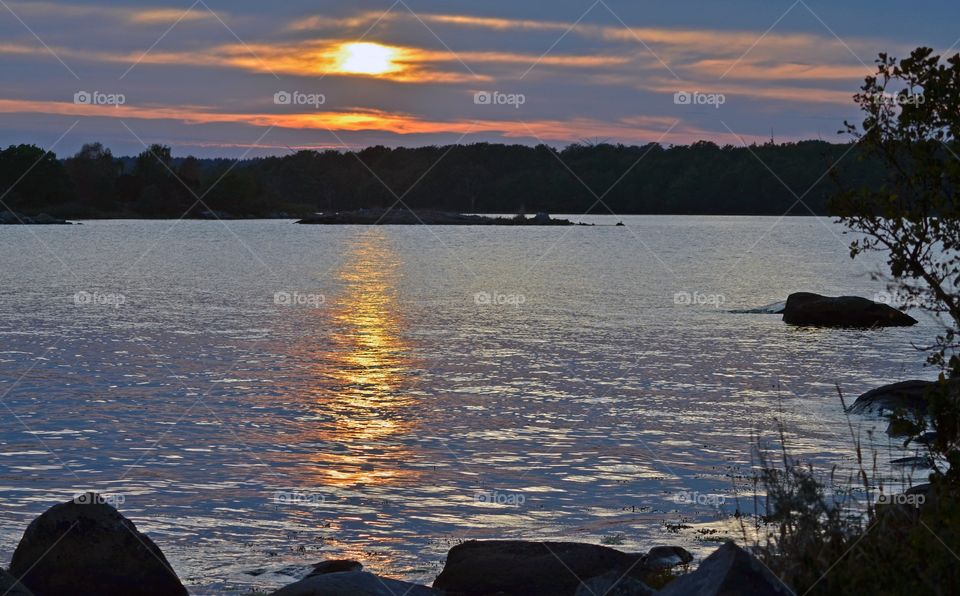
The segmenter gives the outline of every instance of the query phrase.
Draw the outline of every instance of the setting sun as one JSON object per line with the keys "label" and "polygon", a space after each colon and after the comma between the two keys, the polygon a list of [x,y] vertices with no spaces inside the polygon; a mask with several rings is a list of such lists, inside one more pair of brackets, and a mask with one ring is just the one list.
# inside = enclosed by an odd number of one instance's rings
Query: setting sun
{"label": "setting sun", "polygon": [[346,44],[341,48],[338,68],[339,72],[375,75],[382,74],[396,70],[398,66],[394,61],[398,52],[393,48],[375,43],[364,42]]}

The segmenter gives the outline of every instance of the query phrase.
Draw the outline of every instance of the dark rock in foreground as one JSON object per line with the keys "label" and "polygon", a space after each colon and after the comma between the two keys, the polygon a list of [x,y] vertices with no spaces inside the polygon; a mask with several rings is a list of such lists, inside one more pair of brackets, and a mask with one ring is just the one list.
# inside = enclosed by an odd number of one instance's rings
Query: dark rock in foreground
{"label": "dark rock in foreground", "polygon": [[770,571],[756,557],[729,541],[704,560],[695,572],[678,577],[656,594],[660,596],[739,596],[768,596],[793,595],[792,591]]}
{"label": "dark rock in foreground", "polygon": [[187,592],[156,544],[111,506],[104,503],[99,495],[89,493],[82,497],[50,508],[28,526],[12,558],[10,573],[18,578],[37,596],[186,596]]}
{"label": "dark rock in foreground", "polygon": [[576,224],[568,220],[554,219],[544,212],[529,218],[522,215],[509,218],[503,217],[493,217],[426,210],[416,212],[405,209],[361,209],[356,211],[324,213],[305,218],[296,223],[301,224],[330,225],[425,225],[445,226],[452,225],[481,226],[486,225],[509,226],[567,226],[588,224]]}
{"label": "dark rock in foreground", "polygon": [[41,214],[34,216],[19,215],[9,211],[0,212],[0,225],[72,225],[68,221],[56,218],[46,214]]}
{"label": "dark rock in foreground", "polygon": [[[574,596],[583,583],[606,584],[610,587],[624,585],[624,590],[637,589],[647,573],[693,559],[685,550],[672,547],[659,547],[650,551],[653,556],[625,553],[605,546],[577,543],[552,542],[494,541],[470,541],[459,545],[450,550],[443,570],[433,584],[434,588],[468,596],[479,596],[497,593],[514,596]],[[616,581],[624,577],[631,578],[637,582]],[[652,567],[645,565],[650,559]]]}
{"label": "dark rock in foreground", "polygon": [[792,294],[788,297],[783,313],[783,321],[791,325],[806,326],[870,328],[876,327],[909,326],[916,324],[916,320],[902,312],[888,305],[882,304],[860,297],[853,296],[827,297],[811,293],[802,292]]}
{"label": "dark rock in foreground", "polygon": [[[916,413],[920,415],[925,415],[927,410],[927,400],[926,395],[928,390],[932,390],[940,383],[936,381],[908,380],[879,387],[863,394],[857,398],[848,411],[856,414],[873,413],[888,415],[897,410],[903,410]],[[960,390],[960,381],[953,380],[946,382],[951,391]]]}
{"label": "dark rock in foreground", "polygon": [[0,593],[4,596],[34,596],[30,590],[20,582],[17,578],[1,569],[0,570]]}
{"label": "dark rock in foreground", "polygon": [[577,588],[574,596],[596,596],[600,595],[611,596],[653,596],[656,592],[643,582],[618,571],[613,571],[600,576],[586,580]]}
{"label": "dark rock in foreground", "polygon": [[440,593],[428,587],[377,576],[368,572],[356,571],[340,571],[308,576],[302,580],[273,592],[270,596],[439,596]]}

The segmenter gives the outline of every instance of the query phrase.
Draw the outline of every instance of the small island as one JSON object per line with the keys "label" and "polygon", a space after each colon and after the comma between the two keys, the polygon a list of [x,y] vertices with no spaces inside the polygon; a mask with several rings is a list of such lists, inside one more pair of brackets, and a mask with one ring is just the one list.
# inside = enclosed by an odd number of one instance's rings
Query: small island
{"label": "small island", "polygon": [[589,226],[594,224],[575,223],[564,219],[552,219],[548,213],[539,213],[531,218],[521,214],[511,217],[499,217],[428,210],[414,212],[407,209],[360,209],[351,211],[321,213],[299,220],[297,224],[332,225],[425,225],[448,226],[456,225],[477,226],[489,225],[510,226]]}

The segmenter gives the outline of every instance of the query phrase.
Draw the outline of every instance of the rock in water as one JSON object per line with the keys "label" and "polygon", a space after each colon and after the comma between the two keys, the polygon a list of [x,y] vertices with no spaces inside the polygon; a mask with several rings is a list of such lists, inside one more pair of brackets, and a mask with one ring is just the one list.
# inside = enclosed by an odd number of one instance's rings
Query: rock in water
{"label": "rock in water", "polygon": [[187,592],[158,547],[115,509],[93,492],[73,500],[52,507],[29,525],[13,555],[10,572],[17,577],[37,596],[186,596]]}
{"label": "rock in water", "polygon": [[356,560],[338,559],[336,560],[329,560],[318,563],[313,566],[313,570],[305,577],[311,577],[330,573],[347,572],[361,572],[364,566]]}
{"label": "rock in water", "polygon": [[623,552],[603,546],[587,544],[552,542],[495,541],[469,541],[456,546],[449,551],[444,568],[433,584],[435,589],[472,596],[479,596],[500,593],[516,596],[572,596],[582,581],[616,571],[623,574],[630,570],[630,575],[641,580],[645,570],[642,565],[643,556]]}
{"label": "rock in water", "polygon": [[348,571],[327,573],[311,576],[272,593],[271,596],[429,596],[439,596],[438,592],[428,587],[377,576],[367,572]]}
{"label": "rock in water", "polygon": [[732,542],[727,542],[702,562],[696,571],[679,577],[658,592],[657,596],[786,596],[794,593],[755,557]]}
{"label": "rock in water", "polygon": [[[916,413],[922,415],[926,414],[927,404],[926,393],[940,384],[936,381],[909,380],[879,387],[863,394],[857,398],[847,411],[858,414],[873,413],[884,415],[888,415],[899,409]],[[960,380],[952,379],[946,382],[949,391],[954,392],[960,390]]]}
{"label": "rock in water", "polygon": [[14,576],[1,569],[0,570],[0,593],[4,596],[34,596],[30,590]]}
{"label": "rock in water", "polygon": [[644,568],[652,571],[666,569],[689,563],[693,560],[693,556],[685,549],[675,546],[658,546],[652,548],[647,554],[643,563]]}
{"label": "rock in water", "polygon": [[875,327],[908,326],[914,325],[918,322],[908,315],[888,305],[879,303],[860,297],[851,296],[835,297],[827,297],[812,293],[802,292],[792,294],[788,297],[783,313],[783,321],[792,325],[809,326],[869,328]]}

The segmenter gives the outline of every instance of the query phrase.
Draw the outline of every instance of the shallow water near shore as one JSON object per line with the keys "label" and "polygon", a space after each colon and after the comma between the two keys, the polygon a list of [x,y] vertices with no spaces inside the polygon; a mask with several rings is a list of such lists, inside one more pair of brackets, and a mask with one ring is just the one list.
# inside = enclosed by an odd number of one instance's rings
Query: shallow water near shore
{"label": "shallow water near shore", "polygon": [[[643,551],[657,544],[680,544],[701,556],[710,551],[734,510],[753,510],[752,440],[774,445],[777,419],[785,423],[790,452],[822,467],[849,467],[852,441],[834,384],[849,399],[883,383],[933,376],[911,344],[928,344],[938,328],[923,315],[916,327],[874,331],[797,329],[785,326],[777,315],[730,312],[773,304],[796,290],[875,297],[887,287],[869,276],[882,262],[849,258],[844,229],[824,218],[573,216],[574,220],[610,224],[623,220],[626,227],[529,228],[298,226],[286,221],[103,221],[68,227],[6,227],[0,235],[0,396],[4,405],[0,436],[0,551],[5,566],[27,524],[50,506],[91,488],[114,498],[120,510],[158,543],[193,594],[281,586],[304,565],[328,558],[357,558],[370,570],[424,584],[433,580],[448,549],[461,540],[491,538],[578,540]],[[879,429],[873,444],[883,460],[912,455],[887,440],[875,419],[853,417],[854,430]]]}

